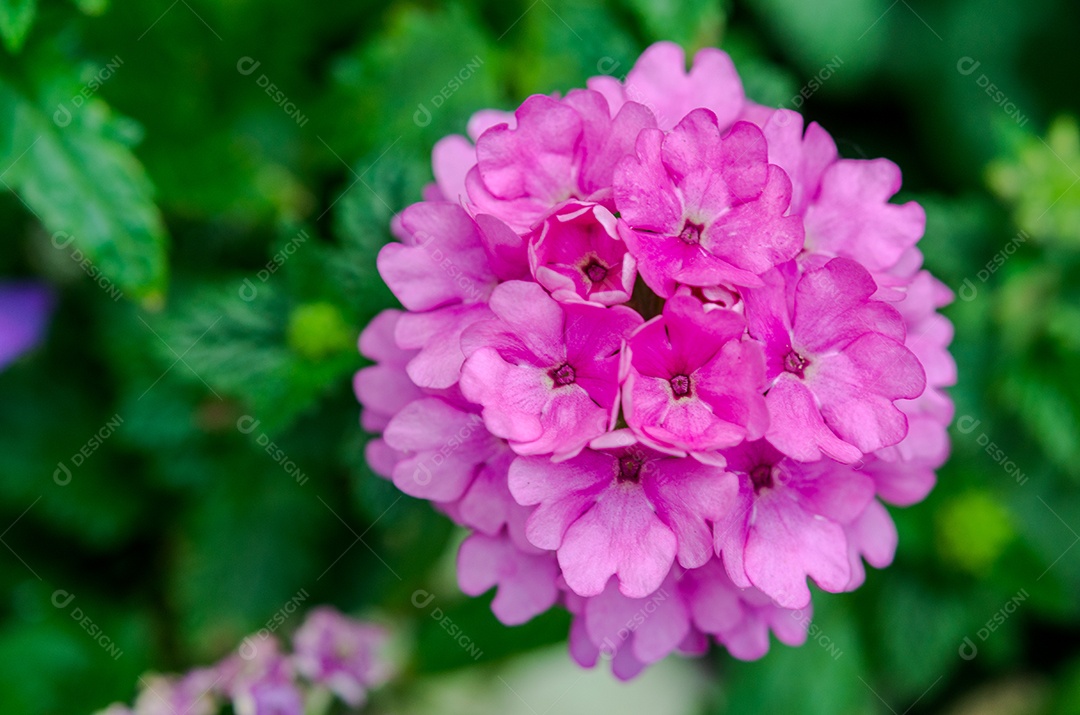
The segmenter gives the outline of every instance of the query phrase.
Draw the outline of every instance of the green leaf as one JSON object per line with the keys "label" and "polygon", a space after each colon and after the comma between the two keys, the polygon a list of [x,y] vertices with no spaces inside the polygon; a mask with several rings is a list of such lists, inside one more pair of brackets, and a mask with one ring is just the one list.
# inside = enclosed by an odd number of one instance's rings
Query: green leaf
{"label": "green leaf", "polygon": [[0,0],[0,35],[7,49],[13,53],[19,53],[36,16],[37,5],[36,0]]}
{"label": "green leaf", "polygon": [[0,78],[0,132],[10,139],[0,152],[6,168],[3,179],[50,232],[53,246],[71,256],[109,294],[123,293],[151,304],[161,300],[167,280],[166,229],[154,201],[152,184],[125,140],[131,137],[131,125],[117,118],[99,98],[84,99],[81,88],[69,82],[53,82],[41,90],[42,99],[36,102]]}
{"label": "green leaf", "polygon": [[102,15],[108,10],[109,4],[109,0],[73,0],[74,3],[81,12],[87,15],[95,17]]}
{"label": "green leaf", "polygon": [[[773,641],[770,653],[759,662],[732,662],[728,675],[729,701],[725,712],[749,715],[779,713],[802,715],[869,714],[877,711],[873,704],[877,702],[869,687],[875,685],[866,672],[866,664],[855,627],[850,597],[815,593],[813,621],[809,625],[810,636],[804,646],[793,648]],[[793,615],[804,613],[796,610]]]}
{"label": "green leaf", "polygon": [[704,2],[692,0],[630,0],[629,4],[652,38],[670,40],[686,46],[692,51],[708,46],[717,46],[725,21],[725,11],[720,1]]}
{"label": "green leaf", "polygon": [[175,362],[178,355],[184,354],[184,365],[177,365],[175,377],[216,397],[240,397],[257,420],[262,420],[267,431],[276,432],[282,429],[321,395],[333,388],[344,390],[345,376],[359,365],[360,359],[353,344],[360,327],[354,325],[351,338],[344,344],[336,344],[332,353],[316,357],[306,356],[290,347],[288,337],[289,318],[296,304],[274,281],[285,278],[279,274],[262,283],[255,273],[251,278],[235,280],[232,284],[190,291],[173,298],[174,309],[162,319],[151,320],[162,339],[146,333],[163,371]]}
{"label": "green leaf", "polygon": [[[762,18],[779,39],[779,44],[799,66],[808,91],[817,91],[809,82],[814,78],[823,85],[832,81],[845,84],[869,73],[882,57],[888,32],[882,17],[892,8],[887,0],[825,0],[809,3],[798,0],[752,0],[749,4]],[[906,11],[901,7],[894,10],[898,14]]]}
{"label": "green leaf", "polygon": [[359,47],[356,52],[341,59],[334,69],[335,88],[323,113],[328,120],[336,118],[338,125],[327,144],[347,162],[368,151],[382,152],[396,146],[396,151],[419,152],[428,157],[432,144],[450,132],[464,133],[467,118],[478,109],[496,105],[499,55],[489,36],[480,30],[475,17],[455,6],[445,10],[432,11],[409,7],[393,13],[389,27],[375,40]]}

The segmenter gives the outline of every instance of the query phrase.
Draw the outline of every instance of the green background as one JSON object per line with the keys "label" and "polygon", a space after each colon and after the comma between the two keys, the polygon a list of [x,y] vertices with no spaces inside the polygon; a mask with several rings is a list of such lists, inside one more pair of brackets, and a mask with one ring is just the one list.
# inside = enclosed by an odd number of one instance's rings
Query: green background
{"label": "green background", "polygon": [[[518,629],[500,626],[483,600],[460,597],[449,571],[457,535],[446,519],[369,473],[349,378],[362,363],[354,348],[358,329],[393,300],[373,268],[392,213],[421,197],[432,144],[483,107],[512,108],[530,93],[569,90],[603,70],[620,77],[653,40],[672,39],[690,50],[714,44],[731,52],[752,99],[785,107],[830,64],[836,68],[802,109],[832,133],[845,157],[891,157],[905,172],[903,199],[918,199],[927,209],[926,266],[965,298],[949,306],[961,383],[952,391],[965,432],[953,427],[953,455],[926,503],[893,512],[901,532],[897,561],[854,594],[816,596],[816,623],[841,652],[778,646],[760,663],[738,663],[719,652],[682,666],[703,686],[692,713],[1080,712],[1080,470],[1080,89],[1080,6],[1067,0],[820,0],[761,0],[714,4],[675,0],[489,0],[470,4],[190,0],[112,3],[107,0],[0,0],[0,223],[4,228],[0,277],[38,276],[57,288],[58,308],[44,346],[0,375],[0,598],[0,713],[80,713],[133,697],[140,673],[183,669],[220,658],[298,593],[393,625],[404,672],[375,700],[374,709],[412,712],[424,687],[483,671],[486,683],[531,651],[564,641],[568,617],[556,611]],[[477,663],[409,600],[415,589],[427,589],[485,652]],[[480,67],[437,109],[430,100],[470,61]],[[122,653],[114,658],[71,617],[78,607]],[[1016,610],[983,641],[977,632],[1015,597]],[[1023,230],[1025,239],[994,271],[979,272]],[[89,257],[104,278],[87,277],[72,252]],[[280,251],[285,260],[264,282],[258,274]],[[974,660],[958,656],[966,636],[980,647]],[[424,712],[451,712],[452,704],[436,697]],[[429,125],[413,122],[420,103],[432,109]],[[236,428],[244,415],[260,421],[250,434]],[[75,596],[65,607],[53,606],[57,590]]]}

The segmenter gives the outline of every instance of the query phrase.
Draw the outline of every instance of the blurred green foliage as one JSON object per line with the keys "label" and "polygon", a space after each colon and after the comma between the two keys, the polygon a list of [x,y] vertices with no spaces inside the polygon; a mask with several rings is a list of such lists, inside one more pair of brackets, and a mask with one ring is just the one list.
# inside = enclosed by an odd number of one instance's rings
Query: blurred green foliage
{"label": "blurred green foliage", "polygon": [[[926,264],[961,297],[950,309],[960,373],[953,455],[926,504],[894,512],[901,536],[897,562],[855,594],[816,598],[818,636],[800,650],[777,646],[762,663],[741,664],[715,653],[716,712],[922,712],[958,706],[998,679],[1039,674],[1037,695],[1023,712],[1077,712],[1080,671],[1080,428],[1080,93],[1076,92],[1078,6],[1065,0],[760,1],[699,3],[688,0],[557,0],[465,3],[206,0],[113,4],[105,0],[0,0],[0,179],[5,185],[0,211],[7,235],[0,276],[39,275],[57,288],[61,301],[46,345],[0,377],[0,713],[77,713],[130,698],[141,672],[183,668],[218,658],[300,591],[353,612],[377,611],[412,637],[413,658],[402,683],[474,664],[410,599],[416,587],[437,592],[440,606],[483,644],[486,664],[563,639],[568,621],[562,612],[512,630],[498,624],[482,600],[463,599],[438,566],[455,544],[448,520],[369,473],[350,385],[358,329],[394,300],[379,280],[373,262],[395,212],[421,196],[431,145],[482,107],[510,108],[531,92],[567,91],[602,70],[621,76],[650,41],[672,38],[690,49],[719,44],[733,54],[752,98],[788,108],[817,77],[803,111],[833,132],[845,156],[893,158],[905,171],[905,194],[927,207]],[[85,632],[74,609],[91,618],[120,656]],[[999,625],[993,619],[1022,590],[1020,607]],[[475,69],[451,92],[449,81],[471,62]],[[965,637],[978,646],[977,658],[961,657]],[[832,78],[821,79],[823,66],[842,59]]]}

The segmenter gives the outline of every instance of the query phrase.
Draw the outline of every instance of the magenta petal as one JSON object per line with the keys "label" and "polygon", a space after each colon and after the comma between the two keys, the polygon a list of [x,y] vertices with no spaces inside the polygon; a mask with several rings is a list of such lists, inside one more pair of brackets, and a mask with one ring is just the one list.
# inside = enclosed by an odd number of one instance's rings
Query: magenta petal
{"label": "magenta petal", "polygon": [[737,479],[719,468],[699,463],[689,459],[666,459],[650,464],[651,469],[643,481],[643,486],[660,519],[671,528],[677,538],[679,564],[687,568],[695,568],[707,562],[713,554],[713,534],[710,523],[720,520],[733,506],[737,498],[738,486]]}
{"label": "magenta petal", "polygon": [[843,347],[859,336],[869,332],[879,333],[898,341],[904,341],[905,330],[902,319],[896,309],[886,303],[869,299],[877,289],[873,279],[865,268],[851,260],[838,258],[830,261],[822,268],[808,271],[799,282],[796,290],[793,322],[796,340],[799,346],[811,352],[822,352]]}
{"label": "magenta petal", "polygon": [[861,586],[865,579],[865,570],[862,563],[862,558],[876,568],[885,568],[891,564],[898,544],[898,536],[895,525],[884,506],[874,499],[860,516],[845,528],[849,545],[849,555],[851,566],[851,578],[846,590],[853,590]]}
{"label": "magenta petal", "polygon": [[398,321],[395,333],[402,348],[420,350],[407,364],[408,377],[418,386],[433,389],[446,389],[457,383],[465,357],[461,345],[461,334],[474,324],[490,316],[490,312],[485,305],[464,305],[447,307],[424,313],[407,313]]}
{"label": "magenta petal", "polygon": [[469,171],[476,163],[476,154],[474,145],[465,137],[458,135],[450,135],[438,141],[433,148],[432,157],[433,172],[442,200],[458,203],[466,197],[465,178]]}

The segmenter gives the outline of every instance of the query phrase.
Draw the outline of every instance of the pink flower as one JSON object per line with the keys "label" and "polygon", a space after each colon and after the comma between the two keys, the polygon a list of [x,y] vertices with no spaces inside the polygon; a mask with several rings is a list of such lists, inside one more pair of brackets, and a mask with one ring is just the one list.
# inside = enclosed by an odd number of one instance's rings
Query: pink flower
{"label": "pink flower", "polygon": [[456,560],[459,586],[472,596],[496,589],[491,609],[506,624],[520,624],[560,602],[574,615],[569,649],[582,666],[609,657],[616,677],[629,678],[670,653],[702,654],[713,640],[744,660],[763,656],[772,633],[789,646],[805,642],[810,609],[808,579],[827,592],[855,589],[867,578],[866,565],[885,568],[897,550],[898,533],[884,504],[907,506],[926,497],[947,454],[956,366],[948,351],[953,326],[938,312],[953,296],[922,267],[923,209],[890,202],[900,187],[899,167],[886,160],[844,160],[826,130],[792,112],[749,103],[728,55],[710,48],[697,53],[688,72],[681,48],[661,42],[648,49],[624,77],[593,77],[587,90],[527,98],[515,112],[478,111],[463,136],[446,137],[433,148],[434,184],[391,225],[400,240],[381,249],[378,269],[405,309],[381,313],[361,336],[360,350],[374,362],[354,379],[366,430],[383,433],[366,447],[371,467],[406,493],[429,501],[467,531]]}
{"label": "pink flower", "polygon": [[492,214],[515,229],[523,231],[530,229],[538,219],[563,202],[570,200],[602,201],[610,196],[611,176],[616,164],[633,149],[636,138],[641,130],[655,125],[652,113],[631,101],[610,115],[607,102],[600,94],[587,90],[574,90],[563,101],[539,95],[528,98],[515,113],[516,126],[497,125],[484,132],[477,141],[477,163],[466,179],[469,198],[476,212]]}
{"label": "pink flower", "polygon": [[555,299],[563,302],[581,300],[606,305],[616,305],[629,301],[637,274],[636,262],[616,234],[616,218],[602,206],[571,202],[544,220],[529,236],[529,256],[533,276]]}
{"label": "pink flower", "polygon": [[751,336],[764,343],[771,386],[766,396],[771,423],[765,437],[785,454],[809,462],[827,456],[851,464],[864,454],[901,441],[907,430],[907,419],[893,401],[920,396],[925,386],[925,374],[916,356],[903,345],[906,330],[899,314],[890,305],[871,299],[876,287],[870,274],[860,265],[848,259],[835,259],[798,277],[790,269],[771,272],[767,287],[746,292],[746,312]]}
{"label": "pink flower", "polygon": [[734,446],[746,439],[756,439],[764,433],[768,423],[768,415],[762,394],[765,382],[765,355],[758,343],[743,340],[746,324],[743,316],[730,310],[718,309],[707,310],[697,299],[690,296],[677,296],[666,303],[663,314],[639,328],[629,340],[629,360],[625,375],[623,408],[628,425],[646,441],[698,453]]}
{"label": "pink flower", "polygon": [[620,214],[619,233],[638,260],[643,279],[661,297],[672,297],[678,283],[705,287],[723,284],[762,286],[759,274],[796,256],[804,245],[801,219],[786,215],[791,195],[791,182],[781,168],[768,164],[766,139],[758,128],[746,122],[736,124],[725,137],[721,134],[714,114],[701,108],[690,113],[669,133],[646,129],[637,138],[637,157],[627,157],[615,171],[615,203]]}
{"label": "pink flower", "polygon": [[192,715],[211,715],[217,711],[219,706],[217,685],[220,679],[213,669],[200,668],[178,677],[153,676],[143,679],[143,688],[135,701],[134,712],[140,715],[172,715],[176,713],[188,713]]}
{"label": "pink flower", "polygon": [[700,568],[688,571],[680,582],[680,589],[686,600],[693,625],[704,633],[714,635],[734,657],[744,660],[755,660],[765,655],[769,648],[769,632],[773,632],[781,642],[795,647],[806,641],[806,628],[810,618],[809,607],[803,612],[780,607],[767,595],[755,588],[740,588],[731,581],[720,561],[713,559]]}
{"label": "pink flower", "polygon": [[631,598],[644,597],[656,590],[669,572],[676,557],[683,567],[700,566],[712,556],[710,523],[722,517],[734,497],[736,486],[719,468],[685,459],[672,458],[635,445],[611,451],[588,450],[571,460],[556,464],[540,457],[520,457],[510,466],[510,491],[521,505],[538,505],[527,522],[526,535],[535,546],[556,551],[562,574],[571,590],[584,597],[600,594],[612,575],[617,576],[620,592]]}
{"label": "pink flower", "polygon": [[479,325],[462,341],[469,356],[462,369],[461,388],[466,398],[482,406],[484,420],[491,433],[508,440],[518,454],[555,453],[562,456],[571,455],[608,428],[618,397],[618,354],[624,337],[642,321],[634,311],[621,307],[606,309],[586,304],[558,304],[537,284],[515,281],[502,284],[492,296],[490,307],[497,318]]}
{"label": "pink flower", "polygon": [[729,56],[722,51],[712,48],[701,49],[694,57],[693,67],[687,73],[685,56],[682,48],[672,42],[659,42],[647,49],[627,74],[624,82],[608,76],[594,77],[588,81],[589,88],[600,92],[607,100],[612,112],[616,112],[629,101],[642,104],[652,112],[660,129],[669,131],[694,109],[706,108],[716,116],[721,130],[729,128],[742,109],[744,100],[742,83]]}
{"label": "pink flower", "polygon": [[570,635],[571,654],[582,666],[593,667],[601,655],[611,660],[614,674],[623,680],[633,678],[646,666],[661,659],[684,645],[687,651],[698,642],[692,629],[687,604],[680,596],[676,576],[673,572],[648,598],[631,598],[621,593],[613,581],[599,595],[583,600],[574,609],[577,613]]}
{"label": "pink flower", "polygon": [[721,556],[731,581],[740,588],[754,586],[783,608],[805,608],[811,598],[805,579],[810,576],[824,591],[843,592],[851,576],[844,526],[860,515],[874,496],[873,482],[865,475],[830,460],[803,464],[787,458],[765,441],[756,441],[726,451],[727,469],[739,477],[739,494],[734,507],[715,528],[716,550]]}
{"label": "pink flower", "polygon": [[519,625],[546,611],[556,603],[559,593],[556,585],[559,569],[553,554],[537,549],[526,551],[521,548],[505,533],[493,537],[477,532],[463,542],[458,554],[458,575],[460,587],[468,595],[479,596],[497,585],[498,591],[492,603],[492,611],[506,625]]}
{"label": "pink flower", "polygon": [[293,637],[294,648],[293,661],[298,672],[310,681],[327,687],[349,706],[356,708],[365,703],[368,689],[385,681],[390,673],[380,654],[388,638],[387,632],[382,628],[346,617],[335,609],[324,606],[311,611]]}

